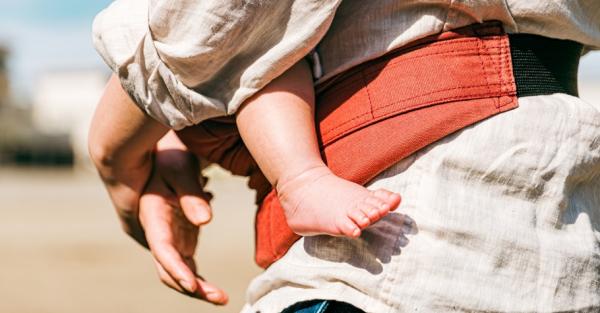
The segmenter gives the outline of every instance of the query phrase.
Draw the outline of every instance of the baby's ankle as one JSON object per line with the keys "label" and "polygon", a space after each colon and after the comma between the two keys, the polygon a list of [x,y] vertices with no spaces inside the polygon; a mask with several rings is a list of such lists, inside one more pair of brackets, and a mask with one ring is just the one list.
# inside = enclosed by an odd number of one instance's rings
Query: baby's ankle
{"label": "baby's ankle", "polygon": [[274,186],[279,195],[281,195],[292,190],[295,190],[307,184],[313,183],[323,177],[331,175],[334,175],[328,167],[324,164],[313,164],[293,169],[283,175],[279,178]]}

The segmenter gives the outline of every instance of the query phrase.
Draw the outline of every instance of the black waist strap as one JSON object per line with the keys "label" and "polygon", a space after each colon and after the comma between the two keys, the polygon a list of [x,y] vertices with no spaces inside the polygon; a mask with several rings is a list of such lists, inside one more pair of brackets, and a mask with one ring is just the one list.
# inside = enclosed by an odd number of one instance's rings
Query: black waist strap
{"label": "black waist strap", "polygon": [[517,97],[527,96],[544,95],[555,93],[563,93],[578,97],[577,76],[579,61],[583,48],[582,44],[568,40],[562,40],[527,34],[511,34],[509,37],[514,75],[517,89]]}

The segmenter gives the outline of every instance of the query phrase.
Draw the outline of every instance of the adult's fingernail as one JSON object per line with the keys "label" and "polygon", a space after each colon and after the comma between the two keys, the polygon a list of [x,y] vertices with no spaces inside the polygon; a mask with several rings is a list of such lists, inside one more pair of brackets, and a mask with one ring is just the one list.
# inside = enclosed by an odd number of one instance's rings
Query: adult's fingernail
{"label": "adult's fingernail", "polygon": [[193,289],[193,284],[192,284],[189,282],[184,280],[180,280],[179,282],[180,286],[186,290],[187,291],[191,293],[195,292],[194,287]]}
{"label": "adult's fingernail", "polygon": [[199,222],[201,223],[205,223],[209,221],[210,219],[210,214],[203,208],[199,208],[197,211],[196,216]]}
{"label": "adult's fingernail", "polygon": [[226,301],[226,300],[223,295],[219,292],[210,292],[206,294],[206,299],[214,303],[220,304],[224,304]]}

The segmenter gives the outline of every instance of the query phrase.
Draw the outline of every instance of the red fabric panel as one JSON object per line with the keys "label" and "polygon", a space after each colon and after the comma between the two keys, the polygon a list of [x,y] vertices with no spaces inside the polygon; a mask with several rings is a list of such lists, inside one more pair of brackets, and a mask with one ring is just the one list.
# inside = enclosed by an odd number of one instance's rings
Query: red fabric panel
{"label": "red fabric panel", "polygon": [[[363,184],[403,158],[444,137],[467,126],[517,106],[516,88],[512,71],[508,38],[503,32],[500,23],[492,22],[447,32],[420,40],[408,46],[349,70],[318,86],[316,114],[317,130],[323,158],[334,173],[344,178]],[[199,157],[218,163],[235,174],[250,177],[249,186],[257,191],[257,204],[262,202],[256,216],[256,263],[265,268],[284,255],[290,247],[299,237],[289,229],[276,195],[258,168],[240,138],[233,117],[204,122],[178,132],[180,139]]]}
{"label": "red fabric panel", "polygon": [[241,138],[235,123],[235,118],[231,116],[206,121],[194,126],[185,128],[177,132],[178,136],[189,149],[194,154],[202,160],[206,160],[210,163],[216,163],[233,173],[231,174],[249,177],[248,186],[257,192],[256,197],[257,203],[261,203],[267,194],[271,191],[272,187],[260,170],[258,166],[248,151]]}
{"label": "red fabric panel", "polygon": [[[517,106],[516,88],[512,71],[508,38],[497,23],[488,23],[448,32],[422,40],[408,47],[357,67],[334,79],[318,91],[316,117],[323,158],[334,173],[346,179],[363,184],[403,158],[442,138],[467,126]],[[290,247],[299,237],[289,229],[275,193],[271,192],[265,199],[257,214],[256,225],[256,263],[265,268],[284,255]]]}

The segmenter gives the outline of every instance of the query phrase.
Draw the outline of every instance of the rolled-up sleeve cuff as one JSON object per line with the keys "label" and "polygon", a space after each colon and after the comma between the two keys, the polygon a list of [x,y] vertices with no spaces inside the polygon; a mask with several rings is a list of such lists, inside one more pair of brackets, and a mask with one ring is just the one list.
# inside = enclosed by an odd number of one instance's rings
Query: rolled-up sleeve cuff
{"label": "rolled-up sleeve cuff", "polygon": [[177,79],[175,75],[161,60],[156,50],[148,28],[147,11],[147,1],[116,1],[103,11],[98,14],[94,21],[93,28],[93,39],[95,48],[107,64],[118,75],[123,87],[139,107],[153,118],[168,127],[177,130],[217,116],[222,116],[226,114],[225,105],[216,99],[206,97],[187,87]]}
{"label": "rolled-up sleeve cuff", "polygon": [[[268,2],[266,8],[248,8],[240,6],[236,14],[231,15],[223,8],[224,4],[215,0],[211,7],[221,14],[217,22],[212,21],[217,15],[206,15],[203,7],[196,7],[197,3],[192,1],[182,3],[174,10],[182,15],[171,14],[171,4],[167,1],[154,3],[158,6],[149,12],[148,0],[117,0],[97,16],[94,22],[94,44],[99,53],[118,76],[124,88],[140,108],[162,124],[176,130],[216,117],[234,114],[243,102],[310,52],[324,35],[330,25],[340,0],[317,1],[313,0],[303,0],[290,3]],[[229,26],[220,31],[212,29],[221,22]],[[269,19],[256,21],[257,16]],[[278,6],[285,9],[267,10]],[[273,27],[287,25],[274,31]]]}
{"label": "rolled-up sleeve cuff", "polygon": [[155,49],[152,39],[147,33],[140,44],[140,48],[136,50],[130,61],[117,68],[116,71],[124,88],[139,106],[153,118],[172,129],[178,130],[188,126],[197,124],[204,120],[226,115],[226,108],[225,104],[216,99],[207,97],[184,85],[162,61]]}

